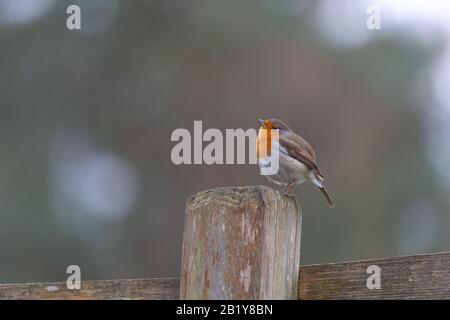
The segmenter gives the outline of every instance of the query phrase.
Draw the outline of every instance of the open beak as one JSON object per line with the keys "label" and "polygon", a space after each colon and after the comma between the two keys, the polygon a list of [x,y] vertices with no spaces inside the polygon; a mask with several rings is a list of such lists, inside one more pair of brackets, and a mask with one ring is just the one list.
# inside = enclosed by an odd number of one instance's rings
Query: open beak
{"label": "open beak", "polygon": [[258,119],[258,123],[264,128],[266,128],[266,126],[264,120],[260,119]]}

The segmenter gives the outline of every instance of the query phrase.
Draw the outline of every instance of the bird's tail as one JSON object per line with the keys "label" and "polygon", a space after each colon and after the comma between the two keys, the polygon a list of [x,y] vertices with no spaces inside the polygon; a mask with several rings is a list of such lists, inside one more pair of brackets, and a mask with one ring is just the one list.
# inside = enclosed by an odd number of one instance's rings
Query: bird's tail
{"label": "bird's tail", "polygon": [[315,171],[311,171],[310,178],[313,183],[317,186],[322,193],[325,198],[330,206],[330,207],[334,207],[334,203],[333,200],[325,187],[324,183],[323,182],[324,179],[320,171],[316,170]]}
{"label": "bird's tail", "polygon": [[311,176],[310,178],[313,183],[317,186],[324,196],[330,207],[334,207],[334,203],[331,196],[327,190],[324,185],[324,179],[320,172],[321,171],[316,170],[315,171],[311,171]]}
{"label": "bird's tail", "polygon": [[331,197],[331,196],[328,192],[324,186],[320,187],[319,188],[320,192],[321,191],[324,196],[330,207],[334,207],[334,203]]}

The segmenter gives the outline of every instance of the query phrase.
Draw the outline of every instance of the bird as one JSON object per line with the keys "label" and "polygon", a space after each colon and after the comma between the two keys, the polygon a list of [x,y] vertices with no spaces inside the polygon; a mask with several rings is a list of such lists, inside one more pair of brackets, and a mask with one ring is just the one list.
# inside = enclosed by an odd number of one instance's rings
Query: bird
{"label": "bird", "polygon": [[[267,160],[274,156],[273,148],[278,148],[279,152],[279,163],[278,172],[272,175],[265,175],[268,180],[276,185],[283,186],[280,191],[284,195],[294,197],[290,192],[294,187],[306,181],[312,183],[317,186],[325,198],[330,207],[334,207],[334,203],[330,194],[327,190],[324,183],[324,177],[320,170],[316,161],[316,156],[315,152],[311,146],[305,139],[298,135],[284,122],[278,119],[257,119],[260,126],[257,141],[257,156],[258,164],[261,168],[267,165]],[[263,146],[267,150],[265,155],[260,154]],[[278,135],[271,134],[272,130],[278,129]]]}

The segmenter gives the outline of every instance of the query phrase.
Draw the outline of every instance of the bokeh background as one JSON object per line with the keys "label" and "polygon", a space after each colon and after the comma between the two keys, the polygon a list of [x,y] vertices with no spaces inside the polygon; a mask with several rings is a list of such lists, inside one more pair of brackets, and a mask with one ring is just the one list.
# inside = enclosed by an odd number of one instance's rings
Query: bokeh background
{"label": "bokeh background", "polygon": [[[450,2],[443,0],[361,1],[235,0],[173,1],[121,0],[0,0],[0,283],[66,280],[66,267],[72,263],[81,266],[83,279],[162,277],[179,276],[185,200],[191,194],[211,187],[268,184],[255,165],[173,165],[170,159],[172,130],[179,128],[193,129],[193,120],[202,120],[204,128],[252,128],[259,117],[281,117],[316,148],[320,165],[337,206],[330,210],[313,185],[302,185],[296,189],[304,211],[302,241],[302,265],[450,250]],[[70,3],[81,6],[82,31],[66,30],[66,8]],[[367,8],[374,3],[381,9],[381,30],[367,30]]]}

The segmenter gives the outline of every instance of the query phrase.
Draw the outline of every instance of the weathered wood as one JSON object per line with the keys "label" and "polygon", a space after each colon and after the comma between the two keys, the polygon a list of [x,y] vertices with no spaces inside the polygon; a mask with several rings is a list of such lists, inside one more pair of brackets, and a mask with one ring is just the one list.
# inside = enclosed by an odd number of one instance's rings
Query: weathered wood
{"label": "weathered wood", "polygon": [[166,278],[162,279],[142,279],[120,280],[92,281],[81,281],[81,289],[77,290],[68,290],[65,282],[49,283],[13,284],[6,284],[0,285],[0,300],[11,299],[34,299],[51,300],[55,299],[62,300],[88,300],[97,299],[102,300],[149,299],[174,300],[179,298],[179,279],[175,278]]}
{"label": "weathered wood", "polygon": [[[410,256],[342,263],[306,266],[300,268],[299,287],[299,299],[450,299],[450,253],[433,254]],[[366,285],[368,277],[367,266],[375,265],[379,267],[381,272],[381,288],[369,290]]]}
{"label": "weathered wood", "polygon": [[298,299],[298,272],[300,257],[301,212],[295,198],[282,196],[278,191],[262,186],[252,187],[241,187],[219,188],[199,193],[189,198],[187,202],[185,227],[183,243],[180,298],[185,299]]}
{"label": "weathered wood", "polygon": [[[299,299],[450,299],[450,253],[445,253],[410,256],[330,264],[304,266],[300,267],[299,292]],[[65,283],[4,284],[0,286],[0,299],[178,299],[180,290],[180,279],[174,278],[164,279],[144,279],[122,280],[92,281],[82,281],[82,290],[67,290]],[[371,275],[366,273],[367,267],[371,265],[378,265],[381,269],[381,289],[368,290],[366,286],[367,278]]]}

